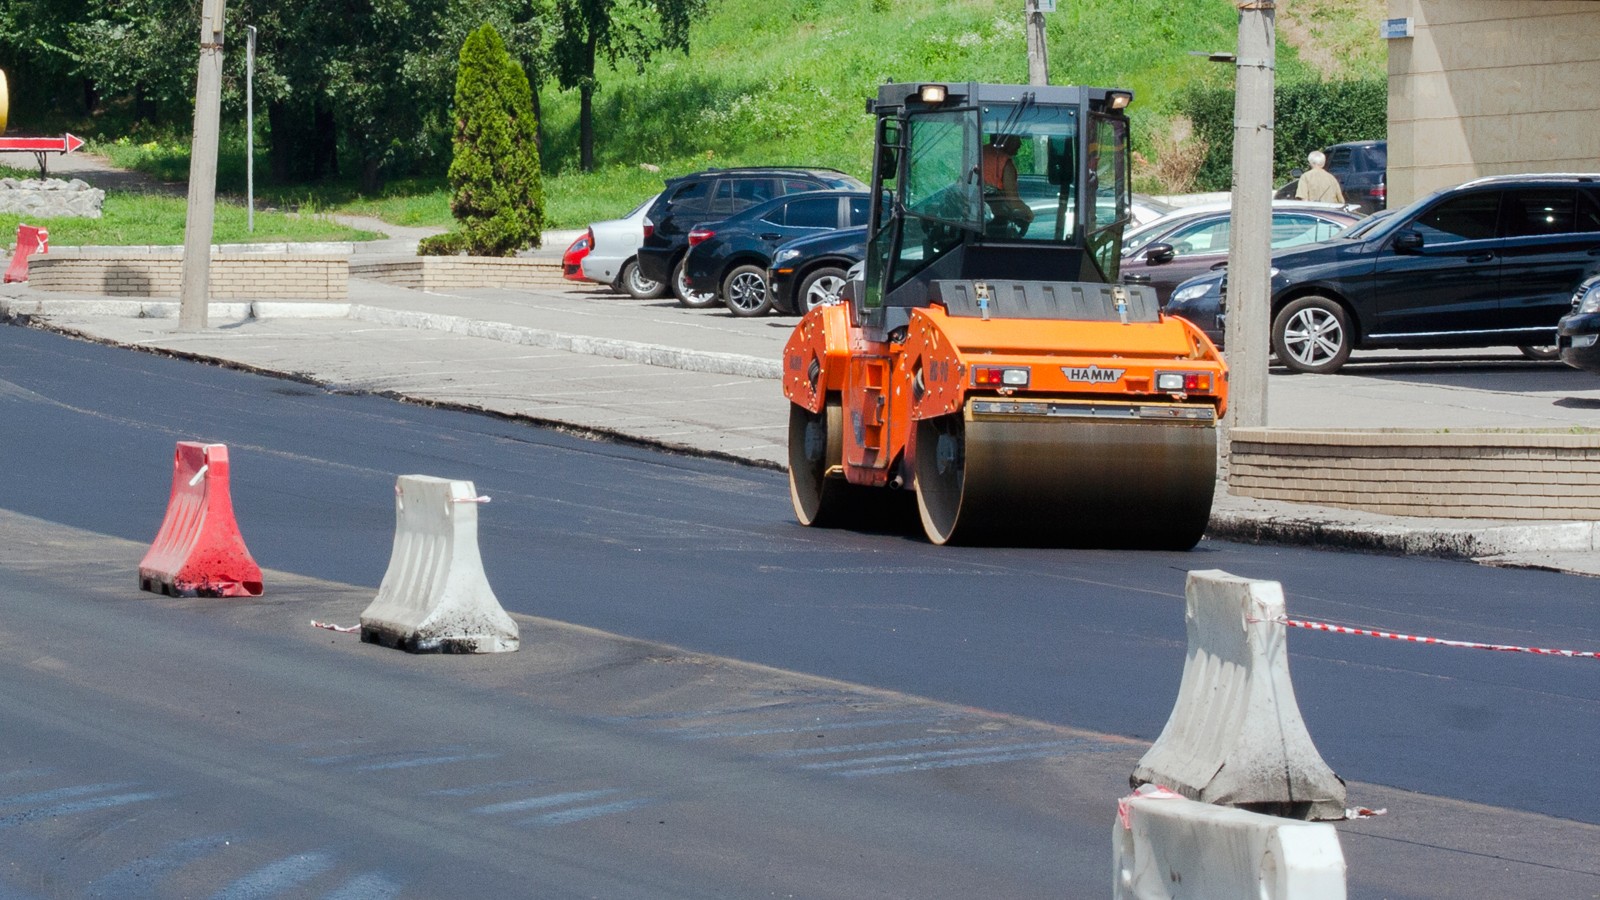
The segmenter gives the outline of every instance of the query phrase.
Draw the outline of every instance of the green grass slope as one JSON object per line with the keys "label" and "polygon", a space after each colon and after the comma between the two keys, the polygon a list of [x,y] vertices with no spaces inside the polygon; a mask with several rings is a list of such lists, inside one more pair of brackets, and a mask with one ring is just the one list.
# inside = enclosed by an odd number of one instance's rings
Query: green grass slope
{"label": "green grass slope", "polygon": [[[872,132],[863,104],[885,80],[967,80],[1018,83],[1027,81],[1023,4],[1014,0],[799,0],[789,3],[712,0],[707,16],[693,28],[690,54],[662,55],[643,69],[602,72],[595,105],[597,172],[577,173],[577,94],[545,88],[546,169],[557,176],[549,192],[555,218],[572,223],[624,213],[631,203],[659,188],[663,177],[711,166],[781,163],[833,166],[864,177],[868,170]],[[1051,82],[1132,88],[1135,148],[1146,152],[1172,115],[1175,94],[1191,81],[1229,85],[1234,71],[1189,51],[1231,50],[1237,42],[1237,14],[1234,0],[1070,0],[1046,17]],[[1349,49],[1319,45],[1318,50],[1352,62],[1346,78],[1379,75],[1383,64],[1375,23],[1348,31]],[[1278,78],[1304,80],[1320,77],[1280,35]],[[1299,0],[1301,9],[1350,0]],[[660,175],[641,170],[642,163],[661,167]]]}

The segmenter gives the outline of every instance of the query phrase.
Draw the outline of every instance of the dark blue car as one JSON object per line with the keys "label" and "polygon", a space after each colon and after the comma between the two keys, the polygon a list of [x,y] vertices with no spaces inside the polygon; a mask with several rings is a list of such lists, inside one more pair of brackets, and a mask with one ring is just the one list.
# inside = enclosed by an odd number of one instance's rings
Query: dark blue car
{"label": "dark blue car", "polygon": [[866,226],[859,226],[797,239],[781,245],[775,252],[767,273],[767,282],[774,310],[787,314],[803,314],[818,306],[838,302],[849,268],[864,259],[866,251]]}
{"label": "dark blue car", "polygon": [[[1574,290],[1583,280],[1600,272],[1600,174],[1492,176],[1434,192],[1381,219],[1370,219],[1328,241],[1272,254],[1271,344],[1280,362],[1295,372],[1332,373],[1344,365],[1353,349],[1382,348],[1438,349],[1515,346],[1532,359],[1555,359],[1557,323],[1570,308]],[[1205,317],[1195,305],[1206,297],[1191,280],[1176,290],[1168,312]]]}
{"label": "dark blue car", "polygon": [[868,193],[856,191],[817,191],[786,195],[756,205],[729,218],[696,226],[689,234],[690,248],[682,266],[686,285],[694,292],[716,292],[736,316],[760,316],[773,309],[766,279],[768,266],[777,246],[800,237],[825,233],[852,226],[865,226],[869,210]]}

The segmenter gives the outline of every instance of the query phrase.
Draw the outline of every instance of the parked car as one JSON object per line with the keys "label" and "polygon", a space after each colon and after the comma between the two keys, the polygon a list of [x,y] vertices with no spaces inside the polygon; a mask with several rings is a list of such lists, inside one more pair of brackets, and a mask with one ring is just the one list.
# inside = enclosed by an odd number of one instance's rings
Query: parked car
{"label": "parked car", "polygon": [[564,279],[573,281],[586,282],[581,269],[582,260],[588,255],[593,237],[587,230],[575,239],[564,252],[562,262]]}
{"label": "parked car", "polygon": [[664,281],[655,281],[645,278],[638,268],[637,253],[643,234],[642,230],[645,214],[658,195],[646,200],[623,218],[592,223],[589,227],[590,241],[589,254],[582,259],[582,274],[588,280],[610,285],[614,290],[625,291],[636,299],[655,299],[665,294],[668,288]]}
{"label": "parked car", "polygon": [[1176,206],[1146,195],[1136,193],[1131,195],[1131,203],[1130,207],[1131,225],[1136,227],[1153,221],[1178,209]]}
{"label": "parked car", "polygon": [[[1185,318],[1202,330],[1220,348],[1224,348],[1224,297],[1227,274],[1225,269],[1216,269],[1184,281],[1174,288],[1162,311]],[[1391,211],[1381,211],[1359,221],[1340,234],[1339,238],[1352,239],[1374,226],[1386,216],[1391,215]]]}
{"label": "parked car", "polygon": [[642,224],[642,241],[637,255],[643,277],[668,283],[682,305],[698,308],[714,305],[719,299],[716,293],[691,291],[682,276],[682,264],[687,255],[689,231],[705,222],[724,219],[764,201],[788,194],[827,189],[866,190],[866,186],[850,175],[832,169],[814,168],[753,167],[709,170],[671,179],[650,207]]}
{"label": "parked car", "polygon": [[[1166,303],[1174,288],[1184,280],[1227,263],[1231,231],[1231,207],[1211,205],[1177,211],[1132,232],[1124,240],[1121,266],[1124,283],[1152,285],[1156,290],[1159,302]],[[1274,201],[1270,241],[1273,250],[1326,240],[1361,218],[1337,205],[1293,201]]]}
{"label": "parked car", "polygon": [[1569,313],[1558,322],[1558,346],[1561,359],[1572,367],[1600,374],[1600,276],[1584,280],[1574,293]]}
{"label": "parked car", "polygon": [[747,317],[763,315],[773,309],[765,274],[777,246],[792,239],[866,224],[869,211],[869,194],[864,191],[819,191],[785,195],[752,207],[729,218],[696,226],[689,234],[690,246],[682,266],[687,287],[694,292],[716,292],[734,315]]}
{"label": "parked car", "polygon": [[[1338,179],[1346,202],[1358,206],[1361,211],[1368,214],[1387,208],[1386,177],[1387,159],[1386,140],[1349,142],[1334,145],[1323,150],[1327,158],[1326,170]],[[1293,177],[1273,195],[1279,199],[1294,199],[1301,170],[1292,170]]]}
{"label": "parked car", "polygon": [[1273,351],[1293,371],[1328,373],[1339,370],[1354,349],[1382,347],[1448,348],[1514,346],[1533,359],[1549,359],[1557,355],[1557,323],[1569,309],[1576,286],[1600,272],[1600,174],[1532,174],[1488,177],[1436,191],[1364,229],[1356,228],[1325,243],[1274,253],[1271,303]]}
{"label": "parked car", "polygon": [[775,250],[767,272],[767,283],[774,310],[785,314],[804,313],[818,306],[838,302],[850,268],[864,259],[866,251],[867,228],[861,225],[788,241]]}

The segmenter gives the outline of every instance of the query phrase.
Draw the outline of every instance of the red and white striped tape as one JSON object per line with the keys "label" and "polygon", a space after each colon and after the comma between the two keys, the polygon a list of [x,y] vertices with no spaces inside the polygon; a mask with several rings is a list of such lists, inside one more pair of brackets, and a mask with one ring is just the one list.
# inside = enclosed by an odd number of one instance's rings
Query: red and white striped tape
{"label": "red and white striped tape", "polygon": [[361,625],[345,626],[313,620],[310,623],[312,627],[329,630],[341,633],[349,633],[360,632]]}
{"label": "red and white striped tape", "polygon": [[1565,650],[1452,640],[1336,625],[1328,623],[1284,618],[1273,620],[1292,627],[1343,634],[1383,638],[1418,643],[1461,648],[1524,653],[1559,657],[1600,659],[1600,652]]}

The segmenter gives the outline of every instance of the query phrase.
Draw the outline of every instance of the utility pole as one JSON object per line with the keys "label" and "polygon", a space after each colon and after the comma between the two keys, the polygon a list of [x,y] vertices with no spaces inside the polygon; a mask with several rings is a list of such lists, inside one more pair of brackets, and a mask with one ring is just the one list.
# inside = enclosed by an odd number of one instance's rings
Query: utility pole
{"label": "utility pole", "polygon": [[247,26],[246,100],[247,112],[246,154],[247,194],[247,231],[253,234],[254,228],[254,201],[253,186],[254,154],[253,143],[254,123],[253,100],[253,73],[255,64],[257,29],[253,26]]}
{"label": "utility pole", "polygon": [[183,261],[180,278],[180,331],[199,331],[207,327],[210,251],[213,233],[220,108],[220,85],[223,60],[223,37],[225,0],[202,0],[199,45],[200,45]]}
{"label": "utility pole", "polygon": [[1055,10],[1055,0],[1025,0],[1026,33],[1029,79],[1029,85],[1048,85],[1048,67],[1044,17],[1044,12]]}
{"label": "utility pole", "polygon": [[1235,0],[1240,15],[1236,61],[1236,93],[1232,188],[1232,229],[1228,265],[1228,307],[1225,340],[1230,372],[1229,428],[1266,425],[1269,345],[1272,165],[1274,140],[1275,0]]}

